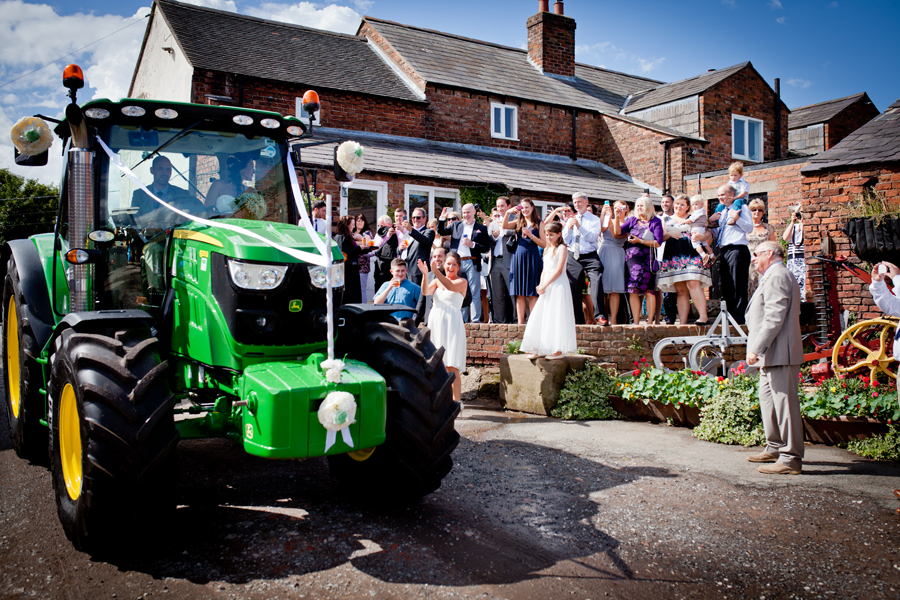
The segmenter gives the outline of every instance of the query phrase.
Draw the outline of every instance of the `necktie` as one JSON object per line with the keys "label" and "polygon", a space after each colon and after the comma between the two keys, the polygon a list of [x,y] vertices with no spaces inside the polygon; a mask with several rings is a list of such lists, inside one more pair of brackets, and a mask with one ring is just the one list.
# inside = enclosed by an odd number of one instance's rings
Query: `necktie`
{"label": "necktie", "polygon": [[574,257],[577,261],[580,257],[580,236],[581,238],[580,229],[580,220],[576,219],[577,222],[574,235],[575,240],[574,247]]}

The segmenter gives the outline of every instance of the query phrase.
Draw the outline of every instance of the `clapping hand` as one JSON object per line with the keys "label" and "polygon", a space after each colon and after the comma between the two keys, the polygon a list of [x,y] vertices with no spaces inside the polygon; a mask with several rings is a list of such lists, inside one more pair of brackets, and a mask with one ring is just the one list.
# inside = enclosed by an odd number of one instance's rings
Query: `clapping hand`
{"label": "clapping hand", "polygon": [[[429,270],[427,265],[424,260],[418,258],[417,263],[420,272],[424,274],[427,274]],[[432,261],[432,270],[434,267],[435,261]]]}
{"label": "clapping hand", "polygon": [[570,229],[575,228],[578,226],[578,222],[574,217],[570,217],[566,223],[566,227]]}

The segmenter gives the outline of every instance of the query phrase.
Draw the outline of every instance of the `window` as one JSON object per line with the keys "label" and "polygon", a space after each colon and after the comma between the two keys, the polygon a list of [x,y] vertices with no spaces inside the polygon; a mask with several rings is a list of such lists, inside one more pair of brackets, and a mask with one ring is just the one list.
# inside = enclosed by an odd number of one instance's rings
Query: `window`
{"label": "window", "polygon": [[[301,96],[295,99],[295,109],[296,117],[306,124],[309,125],[309,115],[303,108],[302,104],[303,104]],[[314,113],[315,118],[314,125],[319,127],[321,124],[321,108]]]}
{"label": "window", "polygon": [[757,162],[763,162],[763,121],[736,115],[732,115],[733,149],[733,158]]}
{"label": "window", "polygon": [[452,211],[461,211],[459,190],[447,188],[437,188],[421,186],[405,185],[405,207],[407,211],[407,215],[411,215],[412,209],[419,207],[425,208],[428,219],[437,218],[441,213],[444,206],[450,207]]}
{"label": "window", "polygon": [[[365,216],[373,233],[376,227],[376,218],[387,213],[388,184],[384,182],[359,180],[357,179],[342,186],[342,196],[340,200],[340,212],[341,216],[349,214],[355,216],[361,214]],[[347,195],[343,196],[345,188]]]}
{"label": "window", "polygon": [[496,103],[491,103],[491,137],[494,138],[517,140],[517,107]]}
{"label": "window", "polygon": [[535,200],[534,205],[537,210],[539,215],[542,220],[546,218],[552,211],[559,207],[565,204],[561,202],[558,202]]}

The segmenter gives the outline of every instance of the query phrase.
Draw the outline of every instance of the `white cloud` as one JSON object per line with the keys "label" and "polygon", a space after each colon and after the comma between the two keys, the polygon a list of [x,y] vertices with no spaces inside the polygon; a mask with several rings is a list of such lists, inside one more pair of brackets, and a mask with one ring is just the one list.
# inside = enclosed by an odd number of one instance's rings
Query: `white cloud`
{"label": "white cloud", "polygon": [[645,58],[616,46],[610,41],[590,45],[586,44],[576,45],[575,49],[576,57],[583,61],[601,57],[606,60],[611,60],[614,66],[609,68],[618,68],[622,70],[638,70],[643,73],[651,72],[663,63],[666,57]]}
{"label": "white cloud", "polygon": [[366,11],[373,6],[375,2],[371,0],[353,0],[353,3],[356,8],[361,11]]}
{"label": "white cloud", "polygon": [[774,10],[778,10],[783,9],[782,1],[778,0],[769,0],[769,6]]}
{"label": "white cloud", "polygon": [[246,14],[266,19],[286,22],[314,28],[350,34],[355,34],[359,26],[361,19],[360,15],[348,7],[331,4],[320,9],[315,4],[308,2],[300,2],[296,4],[282,4],[269,2],[246,10]]}
{"label": "white cloud", "polygon": [[804,88],[802,89],[808,88],[812,85],[811,81],[800,78],[791,78],[786,82],[790,85],[795,87]]}
{"label": "white cloud", "polygon": [[829,4],[829,8],[831,8],[833,9],[838,7],[838,2],[836,1],[834,1]]}
{"label": "white cloud", "polygon": [[786,21],[786,17],[780,17],[776,19],[776,22],[783,25]]}
{"label": "white cloud", "polygon": [[231,12],[238,12],[235,2],[232,0],[181,0],[188,4]]}
{"label": "white cloud", "polygon": [[731,8],[736,8],[736,0],[722,0],[721,2],[722,4]]}

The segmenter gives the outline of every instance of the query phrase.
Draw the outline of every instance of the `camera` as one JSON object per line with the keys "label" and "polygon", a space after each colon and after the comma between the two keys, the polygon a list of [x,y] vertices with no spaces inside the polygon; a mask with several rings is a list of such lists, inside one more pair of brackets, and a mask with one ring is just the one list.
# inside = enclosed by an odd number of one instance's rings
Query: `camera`
{"label": "camera", "polygon": [[801,211],[796,211],[794,214],[798,220],[802,220],[802,215]]}
{"label": "camera", "polygon": [[482,210],[480,204],[476,204],[474,205],[475,213],[477,214],[481,214],[482,212]]}

